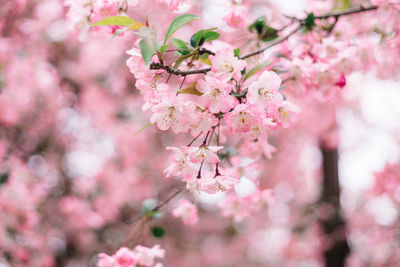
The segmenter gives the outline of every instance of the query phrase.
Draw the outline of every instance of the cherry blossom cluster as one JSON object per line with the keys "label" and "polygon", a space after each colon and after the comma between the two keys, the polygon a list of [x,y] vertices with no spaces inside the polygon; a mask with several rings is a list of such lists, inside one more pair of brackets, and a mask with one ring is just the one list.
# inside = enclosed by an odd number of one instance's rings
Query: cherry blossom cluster
{"label": "cherry blossom cluster", "polygon": [[[268,132],[279,127],[290,127],[300,109],[284,98],[280,91],[281,79],[275,72],[266,70],[257,75],[248,81],[244,81],[241,72],[248,64],[234,55],[233,48],[226,43],[216,41],[206,48],[216,54],[210,55],[211,71],[202,77],[188,78],[195,93],[191,94],[186,93],[184,84],[185,78],[175,77],[170,79],[167,71],[161,70],[152,71],[146,68],[138,48],[134,48],[127,52],[131,57],[126,62],[136,79],[136,86],[146,101],[143,109],[152,111],[150,122],[157,125],[160,130],[171,130],[175,133],[189,132],[195,140],[186,146],[166,148],[174,153],[171,165],[165,171],[167,177],[173,176],[182,178],[191,192],[204,192],[213,194],[219,191],[226,192],[232,189],[239,180],[234,168],[224,167],[218,156],[223,151],[224,147],[219,145],[220,141],[229,142],[229,135],[237,142],[229,145],[236,147],[242,156],[258,160],[262,154],[270,158],[274,149],[268,142]],[[254,153],[257,149],[262,153]],[[204,140],[199,143],[198,139]]]}
{"label": "cherry blossom cluster", "polygon": [[165,250],[161,249],[159,245],[156,245],[151,248],[145,247],[138,244],[134,249],[130,250],[130,249],[126,247],[122,247],[111,256],[104,254],[99,254],[99,258],[97,266],[102,267],[133,267],[137,266],[156,267],[162,267],[164,264],[154,262],[158,259],[164,258]]}

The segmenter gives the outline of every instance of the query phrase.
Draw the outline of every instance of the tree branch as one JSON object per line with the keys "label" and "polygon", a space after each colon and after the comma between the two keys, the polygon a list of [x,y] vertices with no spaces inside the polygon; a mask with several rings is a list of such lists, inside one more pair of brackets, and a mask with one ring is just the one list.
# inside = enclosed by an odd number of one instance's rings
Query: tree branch
{"label": "tree branch", "polygon": [[[375,10],[379,7],[378,6],[374,6],[366,7],[361,6],[359,7],[351,8],[341,11],[339,11],[329,12],[323,15],[318,16],[314,16],[314,19],[325,19],[331,17],[336,17],[349,15],[367,11]],[[305,20],[304,18],[303,20]]]}
{"label": "tree branch", "polygon": [[[263,52],[268,49],[273,47],[285,41],[294,34],[298,32],[304,25],[306,19],[301,19],[294,17],[288,17],[300,23],[298,26],[286,35],[276,39],[269,44],[265,47],[240,57],[240,59],[245,59],[254,56]],[[335,17],[335,22],[330,30],[331,32],[339,17],[368,11],[376,10],[379,6],[375,6],[365,7],[362,6],[358,7],[352,8],[341,11],[337,11],[329,12],[323,15],[315,16],[314,19],[326,19],[331,17]],[[177,69],[175,69],[167,65],[160,63],[153,62],[149,65],[151,70],[164,69],[170,74],[178,75],[183,76],[195,74],[205,74],[211,70],[211,68],[207,68],[194,70],[184,71]],[[213,54],[209,51],[203,51],[206,53]]]}
{"label": "tree branch", "polygon": [[301,24],[300,24],[293,30],[288,34],[285,36],[281,37],[270,43],[270,44],[263,48],[256,51],[250,53],[241,57],[241,59],[245,59],[255,55],[259,54],[272,47],[286,40],[292,35],[299,31],[303,25]]}
{"label": "tree branch", "polygon": [[[379,7],[377,6],[373,6],[367,7],[359,6],[361,7],[346,9],[348,10],[340,11],[330,12],[323,15],[313,17],[315,18],[313,19],[324,19],[332,17],[335,17],[335,24],[340,16],[344,16],[358,13],[368,11],[375,10]],[[259,54],[272,47],[286,40],[292,35],[299,31],[304,24],[306,19],[307,18],[301,19],[294,17],[287,17],[289,18],[297,21],[301,24],[287,35],[277,39],[265,47],[259,50],[253,52],[241,57],[241,59],[245,59],[252,56]]]}
{"label": "tree branch", "polygon": [[149,67],[152,70],[156,70],[161,69],[165,70],[170,74],[185,76],[195,74],[205,74],[211,70],[211,68],[207,68],[194,70],[184,71],[177,69],[175,69],[167,65],[161,64],[163,63],[152,62]]}

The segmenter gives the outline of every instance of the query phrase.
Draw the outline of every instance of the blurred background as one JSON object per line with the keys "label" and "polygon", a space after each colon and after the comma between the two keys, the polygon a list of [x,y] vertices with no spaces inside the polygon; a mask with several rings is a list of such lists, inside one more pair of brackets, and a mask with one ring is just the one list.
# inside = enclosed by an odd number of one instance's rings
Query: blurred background
{"label": "blurred background", "polygon": [[[124,244],[130,246],[160,244],[166,251],[164,266],[325,266],[324,251],[338,240],[346,240],[349,250],[345,257],[346,266],[399,266],[400,256],[399,210],[400,206],[400,86],[397,67],[400,57],[398,45],[387,56],[373,48],[366,48],[364,52],[377,55],[377,67],[348,74],[340,105],[329,105],[299,96],[296,103],[304,110],[293,128],[279,130],[271,135],[271,143],[278,149],[271,160],[264,158],[259,171],[261,188],[273,190],[277,202],[267,208],[240,219],[222,214],[218,205],[227,197],[223,194],[193,196],[186,191],[163,207],[160,218],[138,226],[133,221],[149,201],[162,201],[183,184],[177,180],[165,178],[163,171],[167,167],[170,154],[164,147],[178,146],[191,140],[190,136],[160,131],[152,125],[136,135],[149,121],[150,112],[141,109],[144,101],[135,87],[135,79],[126,65],[127,51],[136,45],[136,34],[126,33],[113,38],[108,29],[88,30],[88,21],[76,21],[85,6],[79,0],[0,0],[0,266],[95,266],[98,252],[111,254]],[[219,27],[227,42],[237,39],[237,43],[243,43],[239,36],[246,36],[247,29],[232,31],[221,18],[227,6],[224,0],[212,1],[205,0],[182,6],[180,12],[196,13],[203,17],[202,27]],[[329,202],[321,201],[325,174],[324,162],[333,155],[329,151],[338,153],[338,175],[341,188],[339,228],[327,233],[324,223],[333,211]],[[246,26],[261,14],[273,17],[278,9],[282,14],[304,17],[309,7],[330,8],[336,1],[272,1],[248,1],[252,7]],[[163,32],[176,13],[167,9],[165,1],[147,0],[128,10],[130,15],[144,22],[146,17]],[[177,206],[179,198],[189,199],[198,206],[200,221],[194,227],[183,226],[180,220],[171,216],[171,209]],[[325,151],[320,142],[320,132],[331,134],[329,127],[336,120],[337,130],[332,133],[336,149]],[[235,190],[243,199],[254,191],[255,184],[244,175]],[[356,20],[337,25],[339,31],[343,29]],[[366,13],[361,21],[374,20]],[[183,30],[182,36],[190,36],[190,30]],[[262,55],[268,59],[275,50]],[[288,88],[288,95],[297,96]]]}

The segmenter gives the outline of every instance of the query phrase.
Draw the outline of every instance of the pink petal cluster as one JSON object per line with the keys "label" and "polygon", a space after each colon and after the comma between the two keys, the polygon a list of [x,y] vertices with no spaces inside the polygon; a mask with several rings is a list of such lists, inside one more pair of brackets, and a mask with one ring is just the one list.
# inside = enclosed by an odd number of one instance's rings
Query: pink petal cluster
{"label": "pink petal cluster", "polygon": [[271,204],[275,203],[275,199],[272,194],[272,190],[258,190],[250,195],[246,197],[240,198],[233,194],[228,195],[223,201],[218,204],[220,208],[223,216],[229,217],[233,217],[235,221],[241,221],[249,216],[253,213],[262,211]]}
{"label": "pink petal cluster", "polygon": [[164,266],[160,263],[155,263],[156,259],[160,259],[164,258],[165,252],[158,244],[150,248],[138,245],[132,250],[126,247],[121,248],[111,256],[103,253],[99,254],[99,258],[97,264],[98,267],[136,267],[140,266],[153,267],[161,267]]}
{"label": "pink petal cluster", "polygon": [[192,226],[198,223],[199,217],[198,219],[198,214],[197,207],[190,202],[184,199],[180,199],[179,202],[179,206],[172,210],[173,217],[174,216],[178,218],[181,218],[184,224],[187,225]]}

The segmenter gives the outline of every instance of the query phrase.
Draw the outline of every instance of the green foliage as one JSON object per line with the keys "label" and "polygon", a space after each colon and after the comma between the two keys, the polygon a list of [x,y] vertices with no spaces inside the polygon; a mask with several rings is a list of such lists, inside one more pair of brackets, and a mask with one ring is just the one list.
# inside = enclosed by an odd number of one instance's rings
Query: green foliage
{"label": "green foliage", "polygon": [[184,14],[174,19],[171,23],[166,32],[165,36],[164,43],[180,28],[186,24],[194,20],[199,19],[199,17],[195,15],[191,14]]}
{"label": "green foliage", "polygon": [[159,48],[159,52],[162,54],[171,46],[168,44],[164,44],[160,46],[162,47]]}
{"label": "green foliage", "polygon": [[263,16],[258,18],[255,22],[248,27],[249,32],[254,32],[254,30],[257,34],[259,39],[265,42],[268,42],[273,40],[279,37],[278,32],[276,29],[271,27],[266,24],[266,20],[265,16]]}
{"label": "green foliage", "polygon": [[149,64],[153,55],[155,51],[154,48],[150,47],[145,41],[146,40],[141,40],[139,43],[140,50],[143,58],[146,65],[150,65]]}
{"label": "green foliage", "polygon": [[189,49],[187,45],[183,40],[175,38],[172,38],[171,41],[174,46],[178,51],[176,52],[180,55],[186,55],[190,53]]}
{"label": "green foliage", "polygon": [[191,36],[190,43],[193,48],[198,47],[204,44],[204,42],[209,42],[217,39],[220,37],[220,33],[213,31],[218,28],[212,28],[208,29],[204,29],[200,30]]}
{"label": "green foliage", "polygon": [[304,24],[307,30],[312,30],[312,29],[315,24],[315,18],[314,13],[310,13],[306,18]]}
{"label": "green foliage", "polygon": [[234,48],[234,56],[240,58],[240,48],[236,48],[235,50]]}
{"label": "green foliage", "polygon": [[162,238],[164,236],[165,232],[164,228],[157,226],[155,226],[151,228],[152,235],[157,238]]}
{"label": "green foliage", "polygon": [[0,174],[0,186],[4,184],[8,181],[9,177],[9,173],[8,172],[4,172]]}
{"label": "green foliage", "polygon": [[243,80],[245,81],[246,80],[255,74],[269,64],[270,63],[267,62],[260,64],[254,67],[247,72]]}

